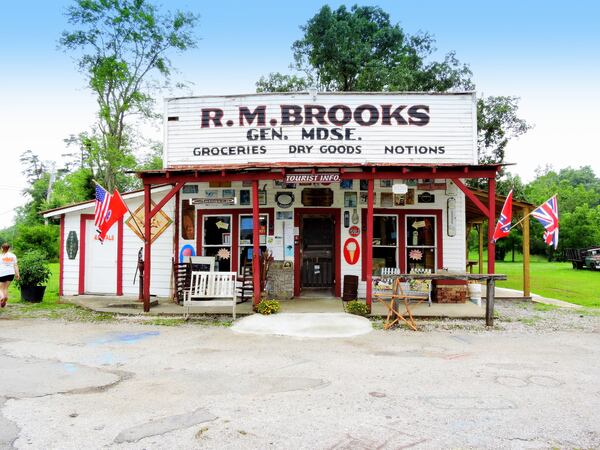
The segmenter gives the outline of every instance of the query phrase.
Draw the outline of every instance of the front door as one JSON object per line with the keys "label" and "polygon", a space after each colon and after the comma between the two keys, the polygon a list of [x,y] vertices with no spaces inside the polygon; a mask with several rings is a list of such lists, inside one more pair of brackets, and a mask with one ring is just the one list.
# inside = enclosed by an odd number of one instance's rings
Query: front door
{"label": "front door", "polygon": [[336,233],[336,217],[340,212],[336,210],[321,210],[317,212],[309,211],[297,211],[295,217],[299,233],[296,245],[297,266],[295,275],[296,281],[295,295],[311,293],[317,293],[321,290],[324,295],[336,294],[336,259],[337,249],[335,244],[337,240]]}
{"label": "front door", "polygon": [[97,238],[96,228],[93,220],[86,220],[85,231],[86,229],[85,244],[85,293],[94,294],[115,294],[117,291],[117,258],[118,226],[115,224],[108,232],[102,244]]}

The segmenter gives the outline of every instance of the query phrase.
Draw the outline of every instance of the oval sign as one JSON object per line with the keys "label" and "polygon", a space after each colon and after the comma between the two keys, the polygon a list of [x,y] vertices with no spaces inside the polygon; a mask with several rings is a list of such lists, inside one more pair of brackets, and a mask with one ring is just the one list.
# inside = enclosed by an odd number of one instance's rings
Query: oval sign
{"label": "oval sign", "polygon": [[360,234],[360,228],[357,226],[352,226],[349,228],[349,232],[350,236],[355,237],[359,236]]}
{"label": "oval sign", "polygon": [[280,192],[275,195],[275,200],[278,206],[282,208],[286,208],[290,207],[293,203],[294,201],[294,197],[293,193],[284,192]]}
{"label": "oval sign", "polygon": [[360,247],[357,240],[353,238],[348,238],[345,242],[343,248],[343,252],[345,260],[348,264],[353,265],[357,263],[359,259],[360,255]]}

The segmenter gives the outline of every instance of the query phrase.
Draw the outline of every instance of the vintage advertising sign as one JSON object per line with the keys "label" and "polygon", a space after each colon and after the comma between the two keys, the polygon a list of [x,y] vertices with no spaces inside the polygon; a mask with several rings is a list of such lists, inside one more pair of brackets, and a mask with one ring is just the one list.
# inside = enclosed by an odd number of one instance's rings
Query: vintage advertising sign
{"label": "vintage advertising sign", "polygon": [[345,260],[349,265],[353,265],[357,263],[360,257],[360,246],[358,242],[355,238],[349,238],[344,242],[343,249],[343,253]]}
{"label": "vintage advertising sign", "polygon": [[[151,243],[153,243],[169,226],[172,222],[171,218],[161,210],[151,219]],[[140,231],[144,231],[144,221],[145,213],[143,203],[134,212],[125,222],[127,225],[140,239],[144,240]],[[157,206],[153,200],[151,203],[151,209]],[[133,222],[137,222],[137,225]]]}
{"label": "vintage advertising sign", "polygon": [[201,198],[190,198],[190,204],[195,205],[236,205],[236,198],[221,198],[203,197]]}
{"label": "vintage advertising sign", "polygon": [[320,173],[316,174],[286,174],[284,180],[285,183],[337,183],[341,182],[341,175],[338,173]]}
{"label": "vintage advertising sign", "polygon": [[476,98],[474,93],[447,94],[351,93],[320,93],[315,96],[304,93],[284,94],[260,94],[243,96],[176,98],[166,100],[165,113],[165,150],[164,159],[166,167],[286,162],[305,163],[456,163],[473,164],[477,162],[476,145]]}

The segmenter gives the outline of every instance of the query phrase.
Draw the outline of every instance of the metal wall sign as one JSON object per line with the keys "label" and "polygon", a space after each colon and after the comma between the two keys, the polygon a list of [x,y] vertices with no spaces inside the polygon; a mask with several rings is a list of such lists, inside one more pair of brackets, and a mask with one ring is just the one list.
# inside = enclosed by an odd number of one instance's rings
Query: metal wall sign
{"label": "metal wall sign", "polygon": [[322,93],[312,96],[307,93],[289,93],[285,94],[258,94],[241,96],[197,97],[167,99],[165,105],[165,167],[204,165],[238,165],[242,163],[271,163],[280,162],[303,163],[391,163],[395,164],[414,163],[477,163],[476,132],[476,93],[423,94],[375,93]]}
{"label": "metal wall sign", "polygon": [[190,204],[197,205],[236,205],[236,198],[216,198],[208,197],[206,198],[190,198]]}
{"label": "metal wall sign", "polygon": [[76,231],[70,230],[68,234],[66,241],[66,247],[67,255],[70,260],[74,260],[76,258],[78,251],[79,243]]}

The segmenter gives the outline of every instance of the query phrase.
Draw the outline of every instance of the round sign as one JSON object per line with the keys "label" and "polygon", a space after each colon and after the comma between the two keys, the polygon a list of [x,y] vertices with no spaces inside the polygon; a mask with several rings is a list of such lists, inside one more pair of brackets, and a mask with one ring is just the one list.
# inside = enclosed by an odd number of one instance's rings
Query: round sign
{"label": "round sign", "polygon": [[360,234],[360,228],[357,226],[352,226],[349,228],[349,232],[350,236],[355,237],[359,236]]}
{"label": "round sign", "polygon": [[293,204],[294,200],[294,194],[290,192],[278,192],[275,197],[275,200],[278,206],[282,208],[287,208],[291,206]]}
{"label": "round sign", "polygon": [[343,248],[343,252],[345,260],[348,264],[353,265],[357,263],[359,259],[360,255],[360,247],[357,240],[353,238],[348,238],[345,242]]}
{"label": "round sign", "polygon": [[180,263],[184,262],[185,257],[195,256],[195,250],[193,246],[188,244],[187,244],[183,246],[182,247],[180,251],[179,258]]}

